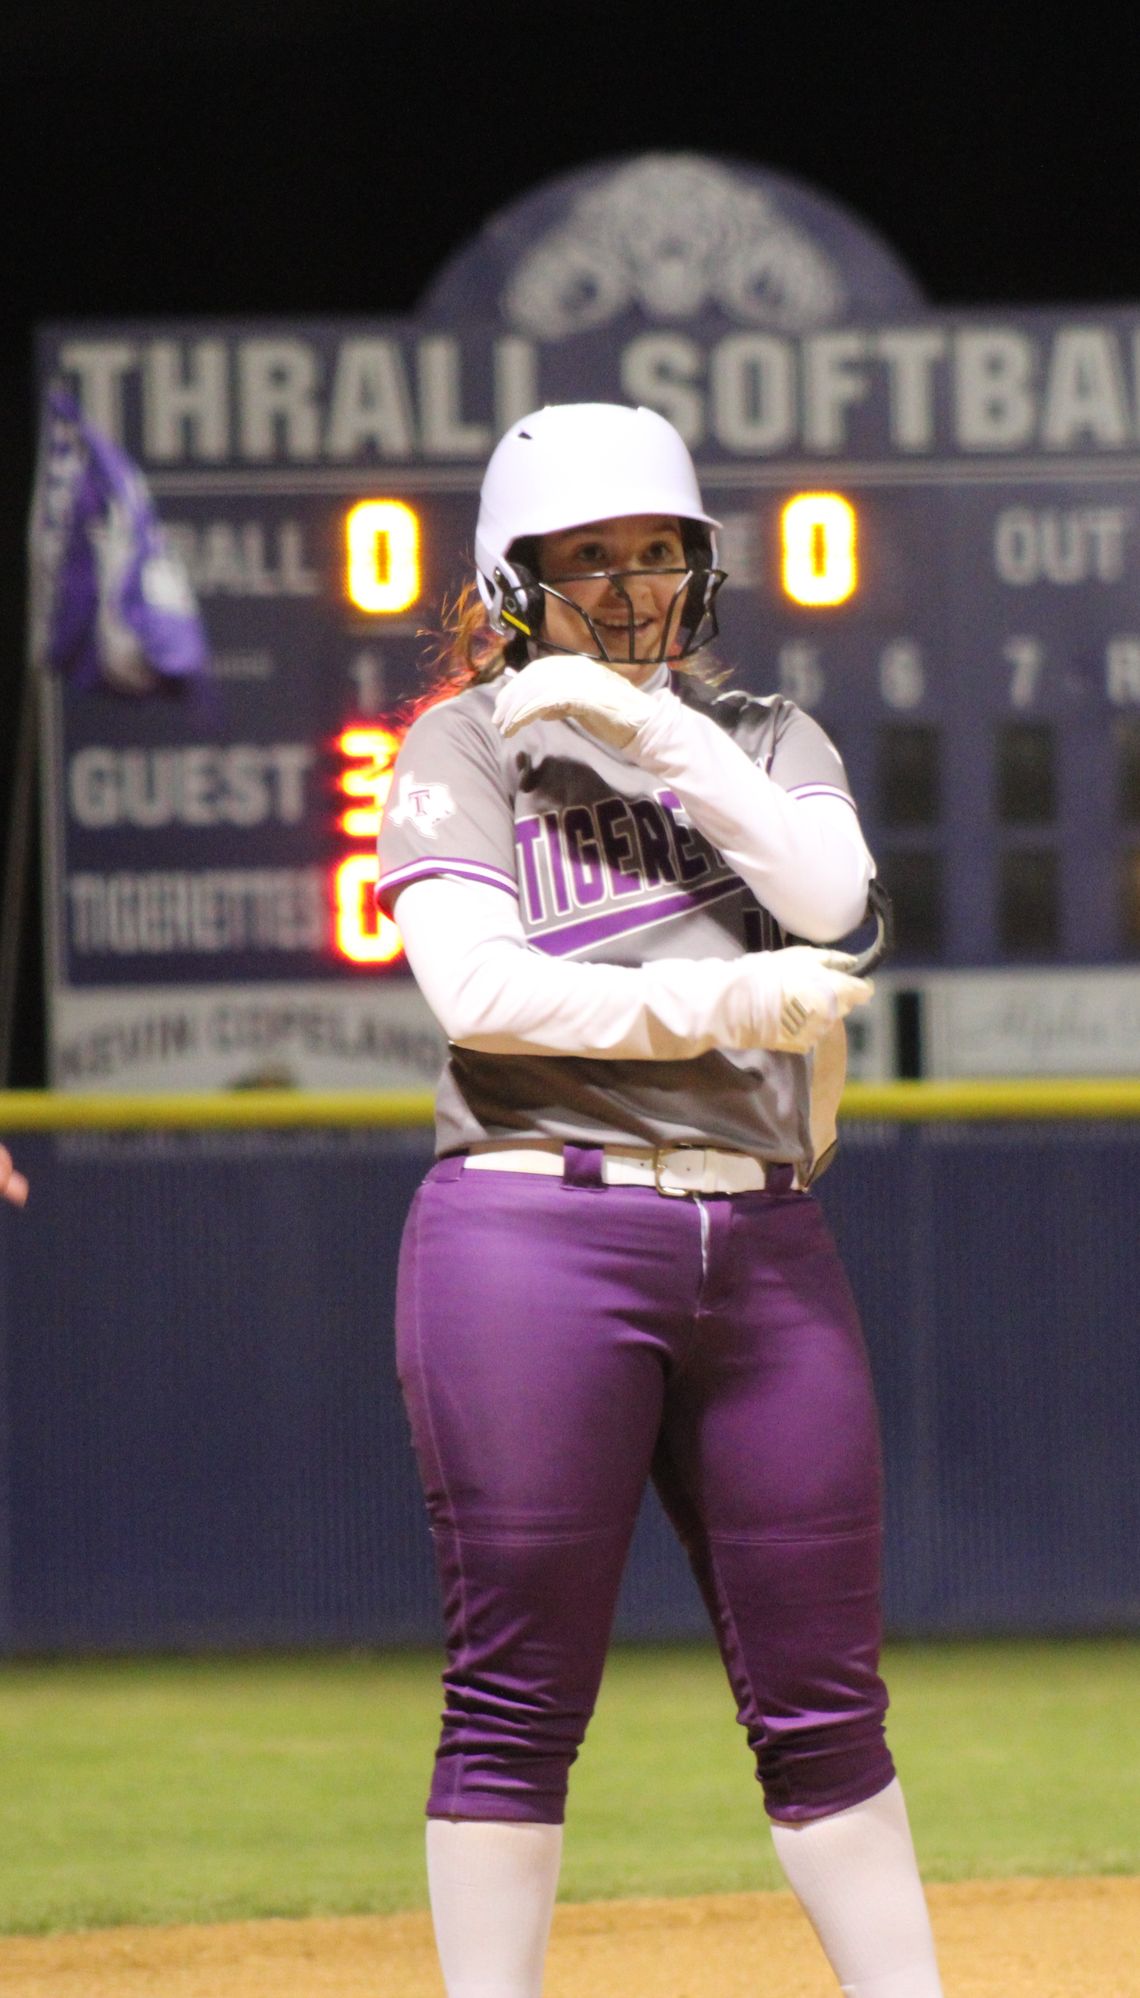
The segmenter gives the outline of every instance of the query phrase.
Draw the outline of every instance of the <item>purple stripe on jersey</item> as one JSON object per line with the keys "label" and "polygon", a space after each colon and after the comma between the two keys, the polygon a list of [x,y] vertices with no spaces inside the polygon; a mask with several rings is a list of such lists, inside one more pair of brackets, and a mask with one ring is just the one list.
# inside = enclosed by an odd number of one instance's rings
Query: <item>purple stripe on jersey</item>
{"label": "purple stripe on jersey", "polygon": [[413,881],[444,875],[485,883],[518,897],[518,882],[503,871],[485,864],[459,858],[433,855],[404,865],[382,876],[377,883],[375,893],[378,906],[387,908],[391,895]]}
{"label": "purple stripe on jersey", "polygon": [[530,944],[550,955],[561,955],[627,934],[741,892],[741,884],[737,876],[727,876],[696,889],[678,891],[640,903],[635,907],[585,919],[528,939]]}
{"label": "purple stripe on jersey", "polygon": [[854,810],[854,801],[847,793],[837,787],[817,783],[790,787],[787,794],[799,798],[814,796],[831,796],[841,800]]}

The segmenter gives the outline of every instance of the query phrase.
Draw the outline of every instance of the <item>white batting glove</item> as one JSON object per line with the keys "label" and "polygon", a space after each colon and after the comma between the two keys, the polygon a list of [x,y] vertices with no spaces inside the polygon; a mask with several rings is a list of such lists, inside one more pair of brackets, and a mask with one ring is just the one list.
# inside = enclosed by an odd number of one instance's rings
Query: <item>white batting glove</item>
{"label": "white batting glove", "polygon": [[868,1003],[874,991],[870,981],[849,975],[854,958],[849,953],[799,944],[771,953],[761,953],[744,960],[752,968],[758,1017],[758,1045],[783,1052],[809,1053],[836,1023],[845,1018],[852,1009]]}
{"label": "white batting glove", "polygon": [[504,737],[510,737],[529,724],[542,720],[573,719],[608,747],[625,750],[653,711],[654,700],[601,661],[578,655],[556,655],[535,660],[506,682],[496,700],[492,719]]}

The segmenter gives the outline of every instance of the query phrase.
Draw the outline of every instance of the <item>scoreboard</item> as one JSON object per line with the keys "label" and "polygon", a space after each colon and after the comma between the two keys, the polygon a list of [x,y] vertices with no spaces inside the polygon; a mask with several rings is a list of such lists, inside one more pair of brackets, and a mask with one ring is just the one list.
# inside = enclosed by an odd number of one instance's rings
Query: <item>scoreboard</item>
{"label": "scoreboard", "polygon": [[[868,1073],[925,1061],[940,1069],[1134,1067],[1140,1032],[1140,309],[932,312],[862,225],[777,177],[677,156],[713,193],[763,195],[766,287],[698,274],[684,291],[672,238],[608,315],[580,310],[586,219],[635,168],[592,169],[533,195],[459,258],[414,321],[137,323],[43,329],[40,381],[61,381],[140,465],[198,597],[212,648],[209,688],[184,701],[46,684],[44,743],[53,1083],[66,1088],[426,1083],[443,1049],[402,962],[397,931],[372,908],[375,837],[393,757],[446,601],[469,574],[478,488],[488,452],[509,421],[544,402],[583,399],[650,402],[678,425],[694,453],[707,508],[723,522],[720,663],[753,692],[786,691],[838,741],[896,915],[897,951],[859,1054]],[[639,164],[644,186],[680,170],[669,155]]]}

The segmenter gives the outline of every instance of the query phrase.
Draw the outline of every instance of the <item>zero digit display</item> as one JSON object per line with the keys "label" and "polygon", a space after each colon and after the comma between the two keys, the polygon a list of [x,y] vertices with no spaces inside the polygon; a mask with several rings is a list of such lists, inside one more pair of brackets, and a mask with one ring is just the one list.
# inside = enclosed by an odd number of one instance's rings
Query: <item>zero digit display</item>
{"label": "zero digit display", "polygon": [[850,600],[858,584],[856,511],[847,499],[835,492],[799,493],[781,508],[781,577],[786,594],[803,606],[821,607],[839,605]]}
{"label": "zero digit display", "polygon": [[345,518],[347,570],[346,586],[349,599],[356,608],[369,614],[390,615],[405,611],[418,601],[421,592],[420,525],[415,509],[399,499],[364,499],[351,508]]}
{"label": "zero digit display", "polygon": [[352,965],[389,966],[402,957],[402,944],[396,924],[387,916],[376,910],[374,893],[376,873],[374,860],[369,853],[353,853],[340,862],[334,869],[335,936],[337,953]]}

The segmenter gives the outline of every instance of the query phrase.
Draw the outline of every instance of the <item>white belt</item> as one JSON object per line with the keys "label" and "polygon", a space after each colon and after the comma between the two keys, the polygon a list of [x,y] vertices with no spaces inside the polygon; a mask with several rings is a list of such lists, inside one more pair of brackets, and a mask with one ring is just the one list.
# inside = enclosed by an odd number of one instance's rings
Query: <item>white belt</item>
{"label": "white belt", "polygon": [[[603,1184],[649,1186],[666,1195],[731,1194],[765,1190],[773,1173],[785,1180],[787,1166],[774,1166],[744,1153],[697,1147],[658,1148],[652,1151],[607,1147],[601,1148]],[[464,1169],[538,1174],[562,1178],[564,1169],[562,1144],[517,1146],[475,1146],[464,1156]]]}

